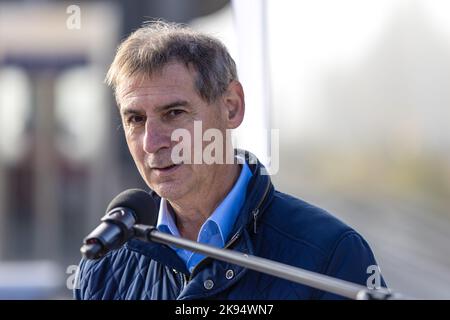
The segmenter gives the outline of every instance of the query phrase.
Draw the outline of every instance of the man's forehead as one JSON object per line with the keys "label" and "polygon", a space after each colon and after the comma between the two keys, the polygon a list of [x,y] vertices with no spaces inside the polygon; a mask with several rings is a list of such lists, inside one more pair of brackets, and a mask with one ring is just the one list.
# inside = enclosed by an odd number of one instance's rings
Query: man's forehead
{"label": "man's forehead", "polygon": [[123,106],[146,100],[150,102],[154,100],[161,103],[170,103],[170,100],[185,100],[195,95],[198,96],[194,83],[193,75],[185,67],[184,70],[178,66],[168,65],[166,69],[154,74],[150,76],[140,74],[126,79],[122,79],[121,83],[116,90],[116,94],[119,104]]}
{"label": "man's forehead", "polygon": [[195,78],[197,73],[192,67],[188,67],[184,64],[179,62],[171,62],[166,64],[162,67],[155,70],[150,74],[143,72],[138,72],[130,76],[122,78],[118,87],[122,87],[125,90],[131,88],[139,88],[151,85],[165,84],[183,86],[190,86],[194,84]]}
{"label": "man's forehead", "polygon": [[190,105],[191,95],[184,94],[177,90],[172,90],[169,88],[163,88],[157,91],[153,90],[146,91],[147,88],[143,87],[135,91],[131,91],[128,95],[126,95],[122,98],[120,102],[120,108],[123,112],[126,109],[143,109],[150,108],[155,111],[160,111],[160,109],[165,109],[162,107],[171,106],[186,106]]}

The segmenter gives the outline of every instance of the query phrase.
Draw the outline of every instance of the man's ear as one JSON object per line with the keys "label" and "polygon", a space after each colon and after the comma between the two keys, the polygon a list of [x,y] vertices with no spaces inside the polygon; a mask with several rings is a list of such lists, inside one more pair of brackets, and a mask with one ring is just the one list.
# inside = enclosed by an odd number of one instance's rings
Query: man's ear
{"label": "man's ear", "polygon": [[223,98],[223,102],[225,106],[225,118],[227,122],[227,128],[234,129],[238,127],[242,122],[244,117],[245,111],[245,107],[244,92],[241,83],[238,81],[235,80],[231,81]]}

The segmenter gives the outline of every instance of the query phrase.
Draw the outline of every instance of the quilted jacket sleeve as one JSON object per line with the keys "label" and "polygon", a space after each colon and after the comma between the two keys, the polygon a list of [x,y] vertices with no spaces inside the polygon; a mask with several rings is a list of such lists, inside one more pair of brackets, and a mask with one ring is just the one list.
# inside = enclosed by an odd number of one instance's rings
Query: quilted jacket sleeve
{"label": "quilted jacket sleeve", "polygon": [[[382,287],[387,287],[381,274],[376,274],[375,269],[379,270],[374,256],[367,242],[357,233],[353,231],[343,235],[337,243],[334,250],[330,254],[327,265],[324,273],[332,277],[348,281],[365,286],[379,285]],[[316,299],[343,299],[345,298],[331,293],[321,291],[317,291]]]}

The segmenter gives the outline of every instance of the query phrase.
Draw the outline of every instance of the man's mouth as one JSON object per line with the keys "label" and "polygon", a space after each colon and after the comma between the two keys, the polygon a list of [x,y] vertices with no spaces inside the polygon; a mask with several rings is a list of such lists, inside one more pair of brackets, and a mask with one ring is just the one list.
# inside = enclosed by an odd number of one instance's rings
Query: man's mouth
{"label": "man's mouth", "polygon": [[176,170],[181,165],[177,165],[173,164],[168,166],[162,167],[155,167],[151,169],[156,173],[161,174],[170,173]]}

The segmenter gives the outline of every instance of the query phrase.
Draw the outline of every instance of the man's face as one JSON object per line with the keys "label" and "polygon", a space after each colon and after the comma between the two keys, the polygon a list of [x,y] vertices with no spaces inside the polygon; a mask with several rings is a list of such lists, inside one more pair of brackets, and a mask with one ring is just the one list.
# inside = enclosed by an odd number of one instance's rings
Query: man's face
{"label": "man's face", "polygon": [[[162,197],[174,201],[196,194],[195,198],[202,194],[208,193],[207,189],[213,186],[217,165],[195,164],[183,164],[175,165],[171,158],[172,148],[180,142],[171,140],[172,131],[182,128],[190,131],[192,148],[194,147],[194,121],[201,121],[203,132],[209,128],[215,128],[220,130],[224,137],[227,126],[225,109],[220,101],[209,104],[199,96],[194,86],[195,72],[186,68],[182,63],[168,63],[159,74],[157,73],[148,79],[136,77],[119,87],[118,94],[121,116],[128,146],[139,171],[141,175],[149,186]],[[191,149],[191,155],[195,154]]]}

